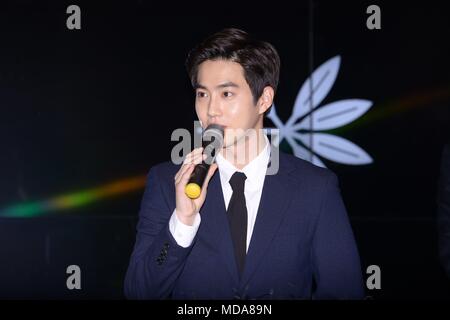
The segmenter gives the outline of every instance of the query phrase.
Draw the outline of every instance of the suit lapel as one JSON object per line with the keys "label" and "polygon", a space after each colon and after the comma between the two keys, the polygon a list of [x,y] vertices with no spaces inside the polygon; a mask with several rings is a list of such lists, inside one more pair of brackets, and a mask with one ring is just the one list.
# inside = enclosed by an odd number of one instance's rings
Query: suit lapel
{"label": "suit lapel", "polygon": [[219,173],[218,169],[211,179],[208,186],[208,191],[204,207],[199,211],[205,212],[205,216],[202,216],[202,222],[200,226],[208,230],[203,235],[208,235],[210,243],[217,250],[232,278],[234,283],[237,284],[239,280],[238,271],[234,253],[234,250],[230,233],[228,220],[226,215],[226,211]]}
{"label": "suit lapel", "polygon": [[288,207],[292,199],[295,188],[291,185],[289,173],[293,168],[289,161],[286,160],[280,151],[280,165],[278,173],[274,175],[266,175],[262,192],[261,199],[254,228],[247,255],[244,270],[241,281],[239,281],[239,276],[232,243],[220,179],[220,175],[218,170],[211,179],[208,186],[208,193],[204,204],[200,212],[203,213],[199,231],[202,235],[208,245],[217,250],[232,279],[234,284],[240,283],[242,287],[249,281],[256,270],[278,229],[282,221]]}
{"label": "suit lapel", "polygon": [[293,169],[288,161],[287,162],[280,151],[280,165],[278,173],[274,175],[266,175],[262,192],[261,199],[253,232],[248,250],[243,274],[241,284],[243,286],[248,282],[255,271],[269,246],[281,223],[288,207],[292,199],[294,189],[291,185],[288,173]]}

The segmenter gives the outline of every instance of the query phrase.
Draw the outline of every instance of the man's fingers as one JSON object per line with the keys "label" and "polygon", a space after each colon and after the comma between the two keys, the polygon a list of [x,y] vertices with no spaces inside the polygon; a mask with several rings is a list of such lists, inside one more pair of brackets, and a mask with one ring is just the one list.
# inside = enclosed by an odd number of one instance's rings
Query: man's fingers
{"label": "man's fingers", "polygon": [[184,186],[185,185],[186,185],[189,179],[191,174],[193,171],[195,167],[195,165],[194,164],[190,164],[188,169],[180,178],[180,179],[179,183]]}
{"label": "man's fingers", "polygon": [[177,184],[180,178],[188,168],[189,168],[190,164],[184,164],[180,169],[175,176],[175,183]]}
{"label": "man's fingers", "polygon": [[178,175],[177,180],[175,180],[175,186],[178,186],[180,184],[181,180],[181,179],[186,173],[186,172],[190,170],[193,165],[194,164],[186,164],[183,171]]}
{"label": "man's fingers", "polygon": [[216,165],[218,164],[214,163],[210,166],[208,173],[206,181],[208,183],[211,178],[216,170],[218,166]]}
{"label": "man's fingers", "polygon": [[191,164],[195,164],[195,165],[199,164],[204,160],[206,159],[206,155],[200,154],[193,159],[191,163],[184,165],[186,167],[182,169],[184,170],[180,170],[175,177],[175,181],[179,180],[179,179],[184,173],[188,168],[189,165]]}
{"label": "man's fingers", "polygon": [[195,164],[199,164],[203,161],[201,160],[205,160],[207,156],[206,154],[199,154],[195,156],[191,161],[191,163]]}
{"label": "man's fingers", "polygon": [[189,167],[189,165],[192,163],[185,163],[187,164],[183,164],[180,169],[177,173],[175,177],[175,181],[179,180],[179,179]]}
{"label": "man's fingers", "polygon": [[191,169],[193,169],[194,165],[192,164],[186,164],[184,169],[183,172],[181,172],[177,178],[176,182],[175,180],[175,185],[177,186],[181,183],[183,176],[185,176],[187,172],[191,171],[192,173]]}
{"label": "man's fingers", "polygon": [[203,148],[202,147],[194,149],[191,153],[188,154],[183,162],[184,164],[191,163],[193,158],[198,155],[202,153],[203,152]]}
{"label": "man's fingers", "polygon": [[[175,181],[179,180],[179,177],[188,169],[188,165],[192,163],[196,164],[201,163],[202,158],[199,156],[203,153],[201,152],[203,148],[197,148],[199,149],[194,149],[194,151],[188,154],[184,161],[183,160],[183,164],[180,169],[177,173],[174,178]],[[206,155],[204,155],[202,159],[206,159]]]}
{"label": "man's fingers", "polygon": [[201,194],[203,195],[205,193],[208,186],[210,180],[217,168],[217,164],[215,163],[213,163],[210,167],[208,171],[208,173],[204,183],[202,187],[202,189]]}

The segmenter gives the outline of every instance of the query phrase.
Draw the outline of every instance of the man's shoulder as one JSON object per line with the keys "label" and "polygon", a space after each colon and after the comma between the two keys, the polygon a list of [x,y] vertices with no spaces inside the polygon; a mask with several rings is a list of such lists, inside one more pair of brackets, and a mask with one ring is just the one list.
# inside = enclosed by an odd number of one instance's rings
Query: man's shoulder
{"label": "man's shoulder", "polygon": [[280,151],[280,166],[283,167],[279,169],[285,170],[288,175],[297,180],[308,181],[321,181],[319,182],[325,181],[336,178],[336,174],[334,172],[327,168],[320,167],[308,161],[287,153]]}
{"label": "man's shoulder", "polygon": [[[280,160],[280,170],[296,180],[298,179],[304,181],[325,181],[331,178],[336,178],[336,174],[332,171],[330,169],[317,166],[308,161],[282,151],[279,152]],[[169,160],[152,165],[148,175],[154,174],[160,178],[174,177],[180,168],[182,164],[175,164]]]}
{"label": "man's shoulder", "polygon": [[170,176],[173,177],[175,176],[181,166],[181,164],[174,164],[173,162],[169,161],[165,161],[153,165],[150,169],[147,176],[154,175],[160,178],[166,178]]}

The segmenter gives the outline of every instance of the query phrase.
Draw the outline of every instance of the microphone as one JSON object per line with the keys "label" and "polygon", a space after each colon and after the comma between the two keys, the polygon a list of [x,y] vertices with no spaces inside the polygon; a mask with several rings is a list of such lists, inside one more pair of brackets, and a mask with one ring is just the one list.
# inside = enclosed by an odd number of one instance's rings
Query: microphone
{"label": "microphone", "polygon": [[198,198],[200,196],[202,187],[207,175],[210,165],[214,162],[217,152],[219,152],[223,145],[224,135],[224,129],[222,126],[215,124],[210,124],[205,130],[202,136],[202,140],[203,154],[207,154],[207,158],[200,163],[201,164],[196,165],[193,171],[185,188],[185,193],[189,198],[194,199]]}

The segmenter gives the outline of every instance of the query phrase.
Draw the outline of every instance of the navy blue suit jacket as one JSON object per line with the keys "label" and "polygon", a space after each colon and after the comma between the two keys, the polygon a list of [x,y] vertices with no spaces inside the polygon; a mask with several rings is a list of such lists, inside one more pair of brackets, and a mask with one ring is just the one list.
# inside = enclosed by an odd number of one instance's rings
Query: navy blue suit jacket
{"label": "navy blue suit jacket", "polygon": [[174,177],[180,166],[167,162],[156,165],[150,170],[140,210],[136,241],[125,279],[125,296],[130,299],[349,299],[365,298],[359,255],[347,214],[340,193],[336,175],[327,169],[320,168],[298,158],[280,151],[279,170],[276,175],[266,175],[256,221],[247,255],[243,275],[239,277],[226,215],[226,211],[218,169],[210,181],[205,202],[200,210],[201,223],[191,247],[185,248],[178,245],[169,231],[168,222],[176,206],[175,197]]}

